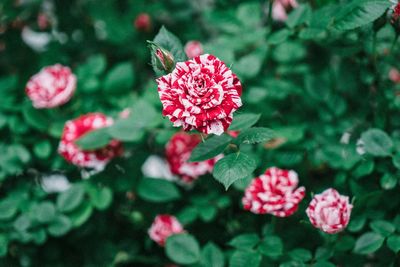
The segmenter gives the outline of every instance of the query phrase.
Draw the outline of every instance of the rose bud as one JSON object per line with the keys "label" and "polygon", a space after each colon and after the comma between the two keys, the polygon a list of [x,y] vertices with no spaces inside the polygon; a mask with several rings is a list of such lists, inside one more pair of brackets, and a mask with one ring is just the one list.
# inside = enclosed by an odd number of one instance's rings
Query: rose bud
{"label": "rose bud", "polygon": [[154,68],[158,70],[163,72],[170,73],[173,69],[175,65],[175,63],[173,55],[167,50],[161,47],[155,43],[150,41],[148,41],[151,52],[153,54],[152,59],[152,64]]}
{"label": "rose bud", "polygon": [[192,182],[202,175],[209,173],[213,170],[214,164],[222,157],[218,156],[212,159],[207,160],[200,162],[188,162],[189,159],[193,150],[201,141],[201,137],[197,134],[191,134],[183,132],[177,132],[169,141],[166,146],[166,156],[168,164],[172,174],[179,175],[183,182],[187,184]]}
{"label": "rose bud", "polygon": [[147,32],[151,30],[152,26],[151,17],[146,13],[140,13],[135,19],[134,24],[135,28],[139,31]]}
{"label": "rose bud", "polygon": [[349,197],[340,195],[335,189],[330,188],[321,193],[314,196],[307,209],[306,212],[313,226],[327,233],[332,234],[337,233],[343,230],[348,224],[350,217],[351,211],[353,206],[349,202]]}
{"label": "rose bud", "polygon": [[56,65],[45,67],[37,74],[31,77],[25,88],[27,96],[31,99],[32,103],[35,108],[53,108],[61,105],[69,101],[73,94],[76,88],[76,84],[77,80],[75,75],[71,72],[70,68],[57,64]]}
{"label": "rose bud", "polygon": [[185,231],[180,223],[174,216],[166,214],[162,214],[164,215],[157,215],[148,231],[150,238],[161,246],[164,246],[166,241],[168,237],[174,234],[182,233]]}
{"label": "rose bud", "polygon": [[200,55],[203,54],[203,49],[202,44],[198,41],[189,41],[185,46],[184,50],[188,58],[190,58],[190,59]]}
{"label": "rose bud", "polygon": [[114,157],[122,155],[123,151],[121,142],[116,140],[111,140],[109,144],[103,148],[89,151],[82,150],[75,142],[84,135],[96,129],[110,126],[113,124],[113,120],[100,113],[90,113],[67,122],[64,127],[58,150],[59,154],[67,161],[77,166],[82,167],[92,168],[96,170],[103,170],[108,162]]}
{"label": "rose bud", "polygon": [[296,0],[274,0],[273,6],[272,9],[272,18],[277,21],[285,21],[287,18],[287,13],[291,11],[293,9],[298,7],[298,4]]}
{"label": "rose bud", "polygon": [[395,68],[391,68],[389,72],[389,78],[392,82],[396,83],[400,83],[400,72]]}
{"label": "rose bud", "polygon": [[264,174],[254,179],[246,189],[242,201],[244,209],[257,214],[271,214],[278,217],[286,217],[292,215],[298,208],[299,204],[305,195],[305,188],[301,187],[297,188],[298,184],[298,176],[296,172],[292,170],[285,170],[274,167],[271,167],[266,170]]}
{"label": "rose bud", "polygon": [[159,96],[163,106],[163,115],[169,118],[175,127],[182,126],[185,131],[189,131],[195,129],[203,133],[220,135],[227,130],[232,121],[233,114],[242,104],[241,100],[242,86],[236,75],[220,60],[212,55],[205,54],[187,61],[177,63],[175,68],[171,73],[157,79]]}

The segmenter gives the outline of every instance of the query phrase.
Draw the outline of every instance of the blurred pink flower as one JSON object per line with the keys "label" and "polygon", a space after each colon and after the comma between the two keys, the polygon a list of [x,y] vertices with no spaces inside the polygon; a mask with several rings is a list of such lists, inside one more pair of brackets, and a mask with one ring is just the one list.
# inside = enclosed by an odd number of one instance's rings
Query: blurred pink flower
{"label": "blurred pink flower", "polygon": [[291,11],[293,9],[298,7],[298,4],[296,0],[275,0],[273,4],[272,11],[272,16],[274,20],[281,21],[285,21],[287,18],[287,13]]}

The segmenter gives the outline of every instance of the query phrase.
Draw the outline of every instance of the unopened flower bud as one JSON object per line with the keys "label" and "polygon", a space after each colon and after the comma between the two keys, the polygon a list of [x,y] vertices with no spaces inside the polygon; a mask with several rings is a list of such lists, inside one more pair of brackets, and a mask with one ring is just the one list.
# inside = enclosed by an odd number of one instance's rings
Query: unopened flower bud
{"label": "unopened flower bud", "polygon": [[152,42],[149,42],[151,51],[152,52],[154,56],[152,60],[153,61],[152,63],[155,68],[161,71],[164,71],[168,73],[172,72],[174,68],[175,64],[173,55],[167,50]]}

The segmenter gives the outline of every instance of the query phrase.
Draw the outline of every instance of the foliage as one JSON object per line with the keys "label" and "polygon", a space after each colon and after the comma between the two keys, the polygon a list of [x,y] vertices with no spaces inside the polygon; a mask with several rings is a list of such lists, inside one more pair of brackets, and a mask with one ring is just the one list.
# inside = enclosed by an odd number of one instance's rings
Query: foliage
{"label": "foliage", "polygon": [[[397,38],[400,31],[390,24],[390,0],[301,1],[284,22],[272,21],[269,1],[212,0],[208,1],[167,0],[107,1],[17,1],[7,0],[0,3],[0,223],[0,266],[165,266],[171,263],[192,266],[229,266],[233,267],[282,266],[398,266],[400,246],[399,181],[400,157],[400,84],[388,79],[389,70],[397,66],[400,54]],[[238,136],[209,136],[195,148],[190,160],[194,162],[209,159],[224,152],[225,157],[216,163],[213,173],[202,177],[190,188],[142,174],[142,165],[150,155],[164,156],[165,145],[176,129],[162,114],[155,79],[164,73],[150,66],[156,59],[147,49],[148,39],[170,51],[176,61],[186,60],[182,44],[193,39],[202,41],[205,51],[221,59],[237,74],[243,85],[242,106],[235,114],[230,130],[240,132]],[[270,166],[296,170],[299,174],[300,184],[306,187],[307,195],[294,215],[288,218],[274,218],[270,215],[257,215],[243,210],[240,201],[250,179],[261,174]],[[92,173],[69,164],[58,155],[57,148],[65,122],[88,112],[102,112],[114,118],[114,125],[86,135],[76,143],[83,149],[97,149],[115,138],[124,142],[125,156],[112,161],[103,172]],[[69,65],[78,78],[77,90],[69,103],[56,109],[34,109],[23,90],[29,78],[43,67],[55,63]],[[311,227],[304,212],[313,194],[321,192],[330,186],[353,198],[353,210],[348,228],[338,235],[327,235]],[[164,249],[149,239],[147,231],[156,215],[163,213],[175,214],[187,232],[169,237]],[[44,188],[45,179],[54,174],[66,176],[72,185],[63,192],[50,192]],[[38,49],[23,37],[28,28],[51,38],[45,48]],[[143,32],[133,26],[138,13],[148,13],[152,19],[151,29]],[[39,14],[46,14],[50,21],[46,28],[38,27]],[[119,113],[128,107],[130,111],[128,118],[120,118]]]}

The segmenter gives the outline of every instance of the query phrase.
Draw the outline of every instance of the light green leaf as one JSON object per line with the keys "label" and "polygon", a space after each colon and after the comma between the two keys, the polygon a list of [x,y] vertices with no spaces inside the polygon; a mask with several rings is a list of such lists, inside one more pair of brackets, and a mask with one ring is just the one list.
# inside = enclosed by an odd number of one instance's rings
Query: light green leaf
{"label": "light green leaf", "polygon": [[249,144],[264,143],[269,141],[276,137],[274,131],[268,128],[256,127],[252,128],[250,128],[242,131],[239,135],[235,141],[238,144],[244,143],[245,144]]}
{"label": "light green leaf", "polygon": [[370,154],[374,156],[384,157],[385,156],[389,156],[393,147],[393,143],[390,137],[383,131],[379,129],[370,129],[362,133],[361,138],[364,144],[365,151]]}
{"label": "light green leaf", "polygon": [[251,249],[255,247],[260,241],[260,239],[258,235],[254,233],[249,233],[251,234],[242,234],[235,237],[230,241],[229,242],[228,244],[233,247],[243,249]]}
{"label": "light green leaf", "polygon": [[71,187],[71,188],[64,192],[58,195],[57,200],[57,207],[60,211],[65,212],[69,212],[73,210],[79,206],[82,203],[84,195],[84,190],[82,186],[80,185],[75,185]]}
{"label": "light green leaf", "polygon": [[259,267],[261,262],[262,257],[260,253],[254,251],[250,251],[236,250],[232,255],[230,259],[229,267]]}
{"label": "light green leaf", "polygon": [[201,266],[204,267],[211,267],[209,266],[216,267],[224,267],[224,255],[220,248],[213,243],[211,242],[210,242],[206,244],[202,250],[201,255]]}
{"label": "light green leaf", "polygon": [[173,261],[179,264],[194,264],[200,260],[200,248],[198,243],[196,239],[192,235],[188,234],[176,234],[168,237],[166,243],[166,248],[165,246],[167,256]]}
{"label": "light green leaf", "polygon": [[257,123],[261,116],[261,114],[248,113],[244,113],[242,114],[238,114],[233,117],[233,119],[232,123],[229,128],[230,131],[240,131],[249,128],[255,124]]}
{"label": "light green leaf", "polygon": [[108,145],[111,140],[111,136],[108,133],[108,129],[106,128],[103,128],[89,132],[81,137],[76,141],[76,144],[83,150],[94,150],[102,148]]}
{"label": "light green leaf", "polygon": [[369,232],[364,234],[360,237],[357,240],[354,248],[354,252],[358,254],[368,254],[372,253],[376,251],[382,246],[384,241],[384,237],[379,234],[371,232]]}
{"label": "light green leaf", "polygon": [[106,93],[114,94],[123,93],[129,92],[132,88],[134,81],[134,73],[132,65],[130,62],[123,62],[125,63],[120,63],[112,68],[107,74],[104,80],[104,89]]}
{"label": "light green leaf", "polygon": [[283,244],[279,236],[267,236],[261,243],[258,248],[261,253],[266,256],[274,258],[281,256],[283,253]]}

